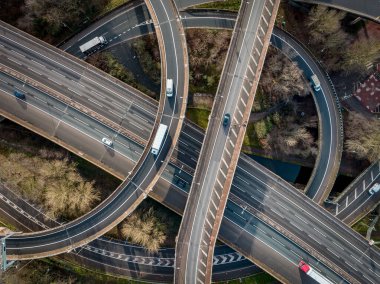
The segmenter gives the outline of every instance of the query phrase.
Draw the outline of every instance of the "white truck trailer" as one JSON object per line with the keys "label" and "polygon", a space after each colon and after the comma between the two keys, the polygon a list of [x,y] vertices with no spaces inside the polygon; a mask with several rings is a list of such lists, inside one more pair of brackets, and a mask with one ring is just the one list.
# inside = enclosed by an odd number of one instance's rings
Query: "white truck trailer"
{"label": "white truck trailer", "polygon": [[79,47],[82,53],[87,54],[94,50],[96,47],[106,45],[104,44],[108,44],[107,43],[106,39],[102,36],[98,36],[100,37],[96,37],[85,43]]}
{"label": "white truck trailer", "polygon": [[160,124],[157,132],[152,145],[151,152],[152,154],[157,155],[161,147],[167,131],[168,127],[167,125],[161,124]]}
{"label": "white truck trailer", "polygon": [[300,261],[299,266],[300,269],[304,272],[310,277],[316,281],[321,284],[335,284],[329,280],[324,276],[314,269],[307,264],[303,261]]}

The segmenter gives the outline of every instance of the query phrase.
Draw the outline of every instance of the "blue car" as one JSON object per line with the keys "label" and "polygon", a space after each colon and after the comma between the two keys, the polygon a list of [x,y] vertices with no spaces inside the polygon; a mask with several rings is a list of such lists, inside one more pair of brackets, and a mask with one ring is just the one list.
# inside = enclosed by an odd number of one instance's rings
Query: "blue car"
{"label": "blue car", "polygon": [[227,113],[224,115],[223,122],[223,126],[225,127],[229,124],[230,120],[230,115],[231,114]]}
{"label": "blue car", "polygon": [[24,100],[26,99],[25,94],[22,93],[17,91],[14,91],[14,96],[19,99]]}

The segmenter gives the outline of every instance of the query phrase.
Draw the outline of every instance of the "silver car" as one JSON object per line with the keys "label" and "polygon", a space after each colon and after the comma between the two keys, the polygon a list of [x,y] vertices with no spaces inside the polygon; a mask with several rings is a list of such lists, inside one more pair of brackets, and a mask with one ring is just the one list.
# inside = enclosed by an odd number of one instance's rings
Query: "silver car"
{"label": "silver car", "polygon": [[108,146],[112,146],[113,144],[112,140],[109,139],[105,137],[103,137],[102,140],[103,144],[104,144]]}

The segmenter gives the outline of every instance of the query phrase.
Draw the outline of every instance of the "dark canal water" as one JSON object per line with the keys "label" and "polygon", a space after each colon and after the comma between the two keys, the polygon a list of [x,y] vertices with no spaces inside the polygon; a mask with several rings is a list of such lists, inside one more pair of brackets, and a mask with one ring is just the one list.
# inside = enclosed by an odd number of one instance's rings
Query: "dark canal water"
{"label": "dark canal water", "polygon": [[[303,167],[298,165],[271,159],[253,155],[250,155],[253,159],[273,172],[285,180],[292,183],[297,183],[301,184],[306,185],[311,175],[313,169],[308,167]],[[339,175],[336,181],[332,190],[332,195],[336,194],[343,191],[353,180],[354,178],[342,175]]]}

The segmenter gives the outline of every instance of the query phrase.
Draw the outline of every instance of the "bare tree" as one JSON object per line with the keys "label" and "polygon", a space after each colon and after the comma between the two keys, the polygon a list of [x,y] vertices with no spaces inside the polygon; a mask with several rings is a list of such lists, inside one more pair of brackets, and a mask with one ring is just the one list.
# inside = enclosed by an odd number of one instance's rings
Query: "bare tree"
{"label": "bare tree", "polygon": [[134,212],[123,222],[121,228],[121,232],[124,238],[126,238],[132,242],[140,245],[144,247],[149,251],[156,252],[165,241],[166,237],[165,233],[167,229],[165,224],[155,216],[155,213],[152,207],[147,210],[143,210],[141,209]]}
{"label": "bare tree", "polygon": [[345,17],[345,13],[334,9],[331,9],[325,6],[321,5],[316,5],[310,12],[306,20],[306,26],[309,30],[309,33],[311,37],[310,40],[315,43],[321,43],[326,41],[326,37],[330,38],[341,31],[341,20]]}
{"label": "bare tree", "polygon": [[340,63],[340,68],[347,73],[356,72],[365,72],[367,64],[372,62],[379,58],[380,58],[380,39],[372,39],[360,41],[356,41],[346,50]]}
{"label": "bare tree", "polygon": [[341,20],[345,17],[345,13],[334,9],[328,8],[326,6],[316,5],[310,12],[306,20],[306,25],[309,36],[308,38],[310,47],[317,56],[322,59],[326,66],[331,70],[337,70],[339,67],[339,61],[345,50],[347,35],[341,28]]}
{"label": "bare tree", "polygon": [[306,157],[317,154],[318,150],[313,137],[308,130],[304,127],[294,123],[289,123],[288,127],[277,127],[272,130],[267,136],[263,145],[265,145],[267,150],[275,150],[281,153],[288,155],[292,155]]}
{"label": "bare tree", "polygon": [[266,95],[269,95],[272,103],[277,103],[281,101],[288,101],[295,95],[307,95],[307,88],[303,78],[302,72],[296,64],[292,62],[282,54],[276,48],[270,48],[268,52],[263,70],[260,81],[260,86]]}
{"label": "bare tree", "polygon": [[79,175],[75,173],[70,173],[66,178],[53,181],[47,187],[44,195],[45,201],[45,205],[48,210],[48,214],[52,217],[56,218],[61,216],[70,217],[77,217],[89,211],[92,207],[100,198],[99,192],[94,189],[93,182],[89,182],[83,181]]}
{"label": "bare tree", "polygon": [[80,1],[74,0],[62,0],[58,1],[54,0],[25,0],[24,9],[24,16],[18,20],[18,26],[25,29],[29,32],[31,32],[41,36],[50,35],[56,35],[64,29],[68,27],[73,28],[83,21],[84,18],[101,9],[105,4],[105,0],[84,0]]}
{"label": "bare tree", "polygon": [[354,112],[349,112],[346,118],[346,138],[345,147],[346,151],[360,159],[366,159],[373,162],[380,159],[380,121],[373,119],[368,119],[358,113]]}

